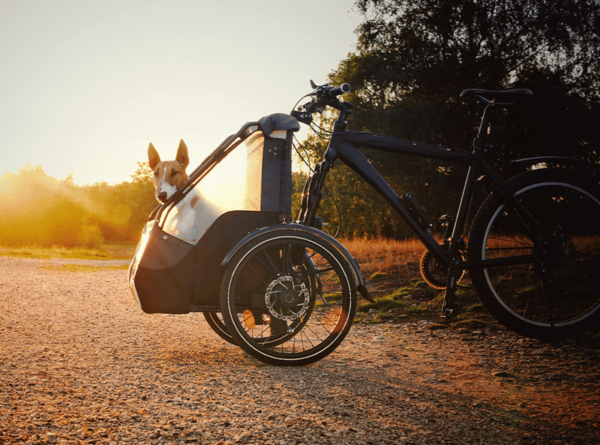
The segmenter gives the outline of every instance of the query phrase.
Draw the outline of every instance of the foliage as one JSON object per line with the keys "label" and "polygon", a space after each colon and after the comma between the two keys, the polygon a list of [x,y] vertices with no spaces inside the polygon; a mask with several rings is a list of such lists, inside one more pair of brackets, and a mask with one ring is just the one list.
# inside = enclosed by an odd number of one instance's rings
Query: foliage
{"label": "foliage", "polygon": [[84,248],[102,251],[104,240],[137,242],[149,214],[157,204],[154,197],[154,189],[149,168],[146,163],[138,163],[138,168],[132,176],[132,181],[114,185],[102,183],[79,187],[75,185],[71,175],[62,181],[49,177],[40,166],[32,167],[28,165],[19,170],[18,174],[6,173],[0,178],[0,190],[4,197],[0,204],[0,213],[3,217],[0,221],[0,245],[13,248],[22,246]]}
{"label": "foliage", "polygon": [[138,162],[138,166],[130,182],[125,181],[119,184],[113,185],[104,182],[85,187],[93,205],[94,214],[92,220],[99,227],[106,239],[113,241],[128,241],[135,242],[139,240],[141,231],[150,213],[158,204],[154,196],[154,187],[152,181],[152,172],[147,163]]}
{"label": "foliage", "polygon": [[[599,162],[600,127],[596,124],[600,117],[600,8],[597,0],[568,0],[561,2],[541,0],[357,0],[356,5],[365,19],[357,30],[358,39],[357,50],[340,63],[329,79],[332,84],[350,83],[354,90],[343,97],[355,105],[348,124],[351,130],[363,130],[452,147],[470,147],[482,108],[475,100],[463,101],[458,97],[461,90],[472,87],[489,89],[530,88],[535,92],[535,99],[522,101],[511,109],[494,111],[492,123],[506,127],[505,135],[493,141],[494,148],[486,158],[507,176],[512,174],[506,160],[540,155],[571,156]],[[458,165],[365,150],[363,152],[398,194],[411,190],[433,218],[455,210],[466,168]],[[382,236],[400,238],[408,236],[407,228],[380,198],[347,169],[336,165],[327,183],[338,199],[344,218],[344,236]],[[318,162],[324,150],[325,143],[314,135],[305,142],[314,160]],[[336,213],[332,203],[324,200],[322,213],[325,218],[332,218]],[[325,112],[319,123],[323,127],[331,126],[333,117]]]}
{"label": "foliage", "polygon": [[7,246],[22,246],[26,245],[98,248],[102,246],[103,238],[99,228],[91,220],[92,210],[90,202],[84,190],[74,185],[71,176],[62,181],[49,177],[40,166],[31,167],[27,165],[16,174],[7,172],[0,179],[0,190],[4,198],[0,201],[0,214],[4,216],[0,221],[0,244]]}

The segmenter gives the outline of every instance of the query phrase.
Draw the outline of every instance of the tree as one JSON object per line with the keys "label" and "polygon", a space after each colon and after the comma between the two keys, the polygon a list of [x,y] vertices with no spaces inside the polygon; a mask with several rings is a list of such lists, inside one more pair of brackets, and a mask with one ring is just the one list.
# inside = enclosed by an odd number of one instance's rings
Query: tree
{"label": "tree", "polygon": [[5,173],[0,179],[0,190],[4,190],[4,198],[0,203],[0,213],[3,217],[0,221],[0,244],[6,246],[19,246],[32,245],[48,247],[54,246],[100,248],[104,240],[99,229],[91,220],[92,213],[91,204],[87,195],[83,189],[73,184],[72,175],[60,181],[48,176],[40,166],[25,165],[17,174]]}
{"label": "tree", "polygon": [[[357,30],[358,38],[357,50],[346,58],[329,77],[333,84],[350,83],[354,90],[343,97],[356,105],[349,122],[350,129],[371,131],[408,139],[455,147],[470,147],[478,121],[476,114],[482,109],[474,101],[466,102],[458,97],[464,88],[505,89],[515,87],[531,88],[537,96],[534,101],[494,112],[494,124],[506,126],[506,136],[497,142],[489,160],[508,175],[507,159],[545,154],[573,156],[595,161],[600,161],[598,119],[600,115],[600,9],[598,0],[357,0],[356,5],[365,19]],[[398,192],[413,191],[433,217],[454,209],[461,184],[460,166],[368,151],[367,156]],[[376,218],[385,213],[386,205],[379,201],[370,218]],[[308,143],[318,153],[316,139]],[[364,234],[374,234],[371,228]]]}
{"label": "tree", "polygon": [[147,220],[150,213],[158,204],[154,195],[154,188],[152,180],[152,171],[149,167],[147,162],[138,162],[136,171],[130,176],[132,180],[113,185],[106,183],[100,183],[85,187],[94,206],[94,215],[93,220],[101,230],[105,238],[110,241],[138,241],[143,227]]}
{"label": "tree", "polygon": [[333,81],[351,82],[355,90],[351,98],[358,106],[352,122],[379,132],[448,145],[463,145],[463,130],[470,130],[465,118],[469,109],[458,97],[461,90],[468,87],[495,89],[508,88],[520,83],[523,73],[533,69],[557,75],[568,91],[584,98],[589,105],[597,104],[600,91],[600,10],[597,0],[574,1],[513,0],[357,0],[357,6],[366,19],[358,29],[358,50],[343,61],[331,77]]}

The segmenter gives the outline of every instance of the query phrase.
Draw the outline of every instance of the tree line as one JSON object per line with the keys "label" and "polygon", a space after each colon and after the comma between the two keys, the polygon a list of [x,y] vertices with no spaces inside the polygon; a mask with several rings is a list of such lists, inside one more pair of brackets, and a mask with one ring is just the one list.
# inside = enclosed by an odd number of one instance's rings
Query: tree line
{"label": "tree line", "polygon": [[138,163],[138,169],[131,176],[133,180],[115,184],[101,183],[83,186],[76,186],[71,175],[61,181],[47,175],[41,166],[25,166],[15,174],[7,172],[0,178],[0,189],[5,197],[0,201],[0,246],[28,246],[33,245],[43,247],[61,246],[70,247],[102,248],[105,241],[116,242],[138,242],[142,228],[151,210],[157,205],[149,167],[143,163]]}
{"label": "tree line", "polygon": [[[450,147],[470,148],[484,107],[475,100],[461,100],[459,94],[466,88],[498,89],[527,88],[534,92],[534,98],[521,100],[512,107],[494,110],[492,124],[504,128],[504,135],[496,137],[486,159],[508,177],[514,174],[507,160],[545,155],[574,157],[594,162],[600,160],[600,2],[594,0],[359,0],[355,4],[364,21],[356,31],[358,39],[356,50],[343,59],[328,77],[331,84],[351,83],[353,90],[342,97],[355,105],[347,129],[368,131]],[[412,191],[433,218],[455,210],[466,171],[462,166],[399,155],[362,150],[398,194]],[[343,216],[343,234],[349,237],[364,236],[407,237],[410,232],[377,194],[345,167],[337,164],[327,180]],[[320,161],[327,142],[314,134],[304,144],[313,163]],[[337,213],[332,200],[325,200],[322,211],[324,220],[337,220]],[[334,115],[325,112],[319,121],[322,127],[331,128]]]}

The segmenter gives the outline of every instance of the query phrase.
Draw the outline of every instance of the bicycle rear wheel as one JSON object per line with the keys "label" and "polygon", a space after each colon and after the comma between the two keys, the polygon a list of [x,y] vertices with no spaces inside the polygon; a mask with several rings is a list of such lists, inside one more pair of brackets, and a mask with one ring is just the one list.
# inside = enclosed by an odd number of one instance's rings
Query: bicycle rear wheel
{"label": "bicycle rear wheel", "polygon": [[240,347],[257,359],[269,364],[291,366],[303,365],[317,361],[334,351],[344,338],[351,326],[356,311],[357,295],[353,272],[348,262],[330,242],[317,236],[295,229],[262,234],[250,241],[233,256],[225,273],[221,290],[221,306],[224,320],[229,332]]}
{"label": "bicycle rear wheel", "polygon": [[212,330],[221,338],[227,342],[237,346],[237,345],[229,333],[222,319],[222,315],[218,312],[203,312],[204,317],[207,323]]}
{"label": "bicycle rear wheel", "polygon": [[568,171],[544,169],[521,174],[507,182],[523,205],[553,235],[551,240],[543,240],[539,232],[530,238],[516,218],[510,215],[503,201],[494,193],[484,202],[474,220],[469,238],[468,257],[470,263],[494,258],[502,262],[501,266],[469,270],[473,285],[482,303],[497,320],[508,328],[522,335],[543,340],[556,340],[598,328],[600,318],[600,193],[596,184]]}

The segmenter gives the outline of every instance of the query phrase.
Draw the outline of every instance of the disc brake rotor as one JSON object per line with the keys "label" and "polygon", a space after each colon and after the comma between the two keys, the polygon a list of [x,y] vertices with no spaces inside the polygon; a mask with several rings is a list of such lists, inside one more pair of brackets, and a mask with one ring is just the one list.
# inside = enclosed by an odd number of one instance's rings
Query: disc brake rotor
{"label": "disc brake rotor", "polygon": [[304,283],[295,286],[293,277],[289,276],[282,276],[271,282],[267,288],[265,296],[265,303],[271,315],[279,320],[293,321],[303,316],[309,308],[309,293]]}

